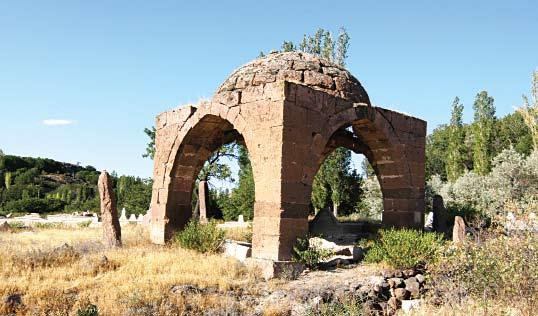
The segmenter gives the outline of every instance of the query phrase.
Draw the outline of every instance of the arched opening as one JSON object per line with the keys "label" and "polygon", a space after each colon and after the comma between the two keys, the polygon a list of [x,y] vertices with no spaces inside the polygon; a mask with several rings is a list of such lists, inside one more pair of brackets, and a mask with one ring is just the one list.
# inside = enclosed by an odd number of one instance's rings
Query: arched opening
{"label": "arched opening", "polygon": [[358,236],[380,225],[383,208],[383,197],[377,174],[367,156],[371,156],[371,150],[354,134],[351,123],[339,129],[331,136],[321,156],[316,174],[312,185],[310,223],[309,230],[311,234],[322,235],[329,239],[336,241],[354,234]]}
{"label": "arched opening", "polygon": [[238,132],[230,122],[218,116],[208,114],[202,117],[186,134],[177,152],[172,168],[166,206],[166,216],[168,220],[168,228],[166,233],[170,236],[173,232],[182,229],[194,215],[201,217],[200,210],[202,206],[206,210],[202,217],[222,217],[218,209],[212,210],[207,208],[212,206],[211,198],[215,199],[220,192],[212,192],[208,190],[202,193],[206,198],[203,202],[198,199],[199,193],[200,181],[207,181],[213,178],[223,178],[228,171],[222,169],[224,162],[219,160],[223,158],[237,155],[240,147],[242,151],[247,152],[243,136]]}
{"label": "arched opening", "polygon": [[247,148],[242,138],[240,137],[231,142],[223,145],[211,154],[204,164],[197,177],[192,196],[193,216],[203,222],[212,219],[221,220],[232,223],[242,221],[251,221],[253,218],[254,198],[255,198],[252,168]]}

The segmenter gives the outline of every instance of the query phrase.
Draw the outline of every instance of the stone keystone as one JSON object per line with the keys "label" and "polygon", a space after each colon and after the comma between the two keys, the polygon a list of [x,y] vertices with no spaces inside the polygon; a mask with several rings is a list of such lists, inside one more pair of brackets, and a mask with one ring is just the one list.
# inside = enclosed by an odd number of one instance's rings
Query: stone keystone
{"label": "stone keystone", "polygon": [[105,171],[103,171],[100,176],[98,182],[98,186],[99,190],[103,231],[103,242],[109,247],[121,247],[121,231],[117,211],[116,200],[112,185],[111,176]]}

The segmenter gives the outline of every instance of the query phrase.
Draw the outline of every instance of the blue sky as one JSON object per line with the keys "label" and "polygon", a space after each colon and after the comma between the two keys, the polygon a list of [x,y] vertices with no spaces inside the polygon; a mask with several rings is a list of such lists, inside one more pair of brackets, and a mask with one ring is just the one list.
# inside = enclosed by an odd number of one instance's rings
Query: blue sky
{"label": "blue sky", "polygon": [[152,125],[157,114],[170,108],[210,96],[231,71],[265,51],[279,48],[283,40],[299,41],[305,33],[313,33],[319,26],[336,32],[340,26],[345,26],[352,39],[347,67],[364,85],[374,104],[408,113],[428,121],[430,132],[436,125],[449,121],[450,105],[455,96],[460,96],[465,106],[465,121],[471,121],[473,98],[478,91],[486,90],[494,97],[498,115],[505,115],[521,104],[521,95],[529,92],[531,72],[538,67],[538,4],[533,1],[270,1],[15,1],[0,1],[0,149],[9,154],[46,157],[144,177],[152,175],[152,162],[141,157],[147,141],[143,128]]}

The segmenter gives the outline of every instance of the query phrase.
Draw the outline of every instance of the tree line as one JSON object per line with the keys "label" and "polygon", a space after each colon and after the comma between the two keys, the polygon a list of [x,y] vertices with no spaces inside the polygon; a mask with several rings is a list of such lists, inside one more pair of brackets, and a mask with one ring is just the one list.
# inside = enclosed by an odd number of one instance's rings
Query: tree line
{"label": "tree line", "polygon": [[536,103],[538,92],[538,72],[534,72],[532,82],[531,101],[524,95],[524,104],[512,113],[500,118],[496,117],[496,108],[494,104],[494,98],[485,91],[477,92],[473,105],[473,121],[467,124],[463,124],[463,114],[464,106],[456,96],[451,107],[451,115],[450,122],[437,127],[427,138],[426,151],[426,178],[430,179],[433,175],[439,175],[443,181],[454,182],[466,172],[471,171],[479,175],[486,175],[491,171],[493,158],[506,149],[513,148],[517,153],[527,156],[538,147],[538,135],[537,131],[538,121],[538,107]]}
{"label": "tree line", "polygon": [[[92,166],[82,166],[59,162],[51,159],[24,157],[4,154],[0,152],[0,214],[6,215],[10,213],[27,212],[41,213],[87,211],[98,212],[100,207],[97,185],[98,178],[100,173]],[[113,182],[116,192],[119,208],[125,207],[129,213],[139,214],[145,213],[149,206],[151,198],[151,180],[128,176],[119,176],[113,172]]]}

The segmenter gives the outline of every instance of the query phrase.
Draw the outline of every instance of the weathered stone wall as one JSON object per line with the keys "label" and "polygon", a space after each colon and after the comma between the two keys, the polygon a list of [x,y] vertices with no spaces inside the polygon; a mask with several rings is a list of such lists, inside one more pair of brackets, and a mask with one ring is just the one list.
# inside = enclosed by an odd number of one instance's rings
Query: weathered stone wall
{"label": "weathered stone wall", "polygon": [[[425,122],[399,113],[371,106],[367,95],[358,81],[345,70],[310,55],[298,53],[281,53],[257,60],[235,71],[219,89],[211,101],[163,113],[157,119],[157,132],[153,195],[152,200],[152,241],[163,244],[172,232],[183,227],[192,216],[191,199],[195,178],[211,153],[223,144],[236,140],[246,144],[252,164],[255,184],[253,257],[275,260],[289,260],[292,247],[297,237],[308,233],[307,216],[313,178],[326,156],[339,145],[366,155],[376,170],[383,191],[385,211],[383,218],[384,223],[391,226],[421,226],[424,207],[424,148],[426,128]],[[353,132],[345,129],[352,126]]]}

